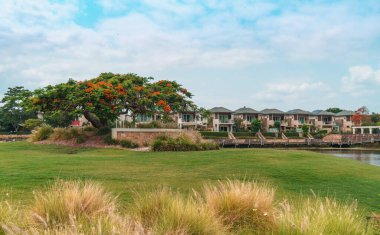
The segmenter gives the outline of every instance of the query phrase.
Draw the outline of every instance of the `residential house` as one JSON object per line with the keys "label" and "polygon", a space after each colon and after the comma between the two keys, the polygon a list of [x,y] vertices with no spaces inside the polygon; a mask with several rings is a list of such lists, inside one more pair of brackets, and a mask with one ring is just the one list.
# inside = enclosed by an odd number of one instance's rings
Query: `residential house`
{"label": "residential house", "polygon": [[259,117],[262,121],[264,130],[268,132],[270,128],[274,127],[275,122],[278,121],[281,123],[281,130],[285,130],[288,125],[288,124],[285,120],[286,113],[280,110],[276,109],[265,109],[261,111],[260,112]]}
{"label": "residential house", "polygon": [[333,130],[338,130],[339,128],[339,126],[337,126],[334,120],[335,120],[335,114],[324,110],[315,110],[316,111],[313,111],[311,117],[310,115],[311,125],[313,126],[319,130],[326,130],[329,132],[331,132]]}
{"label": "residential house", "polygon": [[239,118],[243,120],[242,125],[245,129],[246,129],[251,126],[252,121],[259,118],[259,112],[251,108],[245,107],[244,105],[244,107],[237,109],[233,114],[233,118]]}
{"label": "residential house", "polygon": [[234,123],[232,117],[232,113],[234,112],[224,107],[215,107],[211,109],[210,108],[211,115],[213,126],[213,131],[223,131],[232,132]]}
{"label": "residential house", "polygon": [[352,120],[352,116],[356,113],[353,111],[344,110],[336,114],[335,115],[334,119],[335,123],[339,126],[339,131],[346,132],[352,132],[352,126],[354,126],[354,124]]}
{"label": "residential house", "polygon": [[206,122],[200,114],[200,113],[192,109],[190,109],[185,111],[179,112],[174,115],[174,121],[177,122],[179,128],[182,129],[194,129],[192,130],[199,129],[205,129],[207,124]]}
{"label": "residential house", "polygon": [[294,109],[288,111],[286,116],[286,120],[289,128],[300,128],[304,125],[309,125],[311,124],[310,120],[310,116],[313,114],[311,112],[300,109]]}

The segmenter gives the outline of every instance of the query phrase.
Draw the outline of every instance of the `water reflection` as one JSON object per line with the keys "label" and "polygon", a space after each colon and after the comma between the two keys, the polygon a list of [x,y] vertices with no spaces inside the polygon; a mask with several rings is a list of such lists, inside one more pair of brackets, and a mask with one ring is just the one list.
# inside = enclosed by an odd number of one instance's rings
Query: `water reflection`
{"label": "water reflection", "polygon": [[325,153],[333,155],[339,157],[348,158],[362,162],[373,165],[380,166],[380,151],[363,151],[343,150],[318,150],[317,152]]}

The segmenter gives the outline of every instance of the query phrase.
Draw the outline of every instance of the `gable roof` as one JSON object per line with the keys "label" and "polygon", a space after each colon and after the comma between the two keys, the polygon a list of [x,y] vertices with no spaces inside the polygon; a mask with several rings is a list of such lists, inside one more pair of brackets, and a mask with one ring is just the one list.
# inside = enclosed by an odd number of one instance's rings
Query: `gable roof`
{"label": "gable roof", "polygon": [[286,113],[282,111],[277,109],[262,109],[264,110],[260,111],[260,113],[265,114],[284,114]]}
{"label": "gable roof", "polygon": [[238,114],[255,114],[259,113],[258,111],[251,108],[248,108],[244,106],[244,107],[238,109],[233,113]]}
{"label": "gable roof", "polygon": [[323,110],[316,110],[312,112],[314,115],[324,115],[331,116],[335,116],[335,113],[330,112]]}
{"label": "gable roof", "polygon": [[213,113],[232,113],[232,111],[226,108],[222,107],[215,107],[209,110],[209,111]]}
{"label": "gable roof", "polygon": [[353,111],[348,110],[344,110],[336,114],[334,115],[336,116],[351,116],[355,114],[355,112]]}
{"label": "gable roof", "polygon": [[300,109],[292,109],[294,110],[290,110],[286,113],[291,114],[299,114],[308,115],[312,114],[311,112]]}

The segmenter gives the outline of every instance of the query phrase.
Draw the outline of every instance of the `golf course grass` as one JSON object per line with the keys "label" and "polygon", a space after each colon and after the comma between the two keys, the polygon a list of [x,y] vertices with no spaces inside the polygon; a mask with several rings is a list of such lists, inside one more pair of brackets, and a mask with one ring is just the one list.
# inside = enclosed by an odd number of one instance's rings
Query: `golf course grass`
{"label": "golf course grass", "polygon": [[105,187],[116,195],[127,206],[130,201],[134,191],[148,191],[156,189],[162,186],[167,186],[184,193],[189,193],[194,189],[200,189],[204,183],[211,183],[228,178],[230,179],[267,181],[277,189],[277,197],[295,198],[299,195],[310,195],[314,193],[320,196],[330,196],[342,201],[357,199],[359,208],[369,211],[380,211],[380,167],[373,166],[347,159],[339,158],[319,153],[295,150],[253,149],[225,149],[217,151],[195,152],[140,152],[118,149],[73,148],[51,145],[40,145],[23,142],[15,143],[0,143],[0,199],[10,198],[15,201],[26,203],[33,199],[33,190],[41,189],[56,179],[70,179],[91,180],[102,183]]}

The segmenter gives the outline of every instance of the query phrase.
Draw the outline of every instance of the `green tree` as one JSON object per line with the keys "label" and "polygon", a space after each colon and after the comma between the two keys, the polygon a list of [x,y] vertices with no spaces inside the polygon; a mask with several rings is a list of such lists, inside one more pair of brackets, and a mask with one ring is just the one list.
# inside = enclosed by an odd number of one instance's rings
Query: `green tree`
{"label": "green tree", "polygon": [[234,118],[234,123],[235,131],[238,132],[242,130],[243,129],[242,125],[243,119],[239,118]]}
{"label": "green tree", "polygon": [[198,110],[198,111],[203,119],[206,120],[207,126],[211,125],[212,124],[212,120],[211,115],[212,115],[210,111],[202,107],[201,106]]}
{"label": "green tree", "polygon": [[98,77],[88,80],[80,82],[70,80],[66,83],[59,84],[54,86],[48,86],[35,92],[35,95],[32,100],[33,109],[42,112],[46,115],[55,117],[58,113],[67,115],[67,118],[72,120],[76,117],[83,115],[94,127],[101,128],[107,126],[109,122],[114,122],[120,114],[126,113],[131,114],[134,118],[136,114],[167,113],[183,110],[183,108],[193,104],[190,100],[192,94],[175,81],[162,80],[155,83],[151,82],[152,78],[141,77],[134,74],[124,74],[102,73]]}
{"label": "green tree", "polygon": [[1,100],[2,106],[0,109],[0,126],[4,128],[5,130],[9,131],[13,131],[17,132],[26,120],[32,118],[36,117],[35,113],[27,109],[30,97],[32,96],[32,92],[20,86],[12,88],[8,88],[8,90],[5,94],[3,99]]}
{"label": "green tree", "polygon": [[304,124],[303,126],[302,124],[302,130],[304,138],[305,137],[308,135],[310,127],[309,129],[309,126]]}
{"label": "green tree", "polygon": [[251,130],[253,133],[257,133],[257,132],[261,131],[262,123],[262,121],[258,119],[254,119],[251,124]]}
{"label": "green tree", "polygon": [[328,108],[326,111],[333,113],[338,113],[342,111],[343,111],[343,110],[337,107],[330,107],[332,108]]}
{"label": "green tree", "polygon": [[278,129],[279,132],[281,128],[281,122],[279,121],[275,121],[274,123],[274,127]]}

